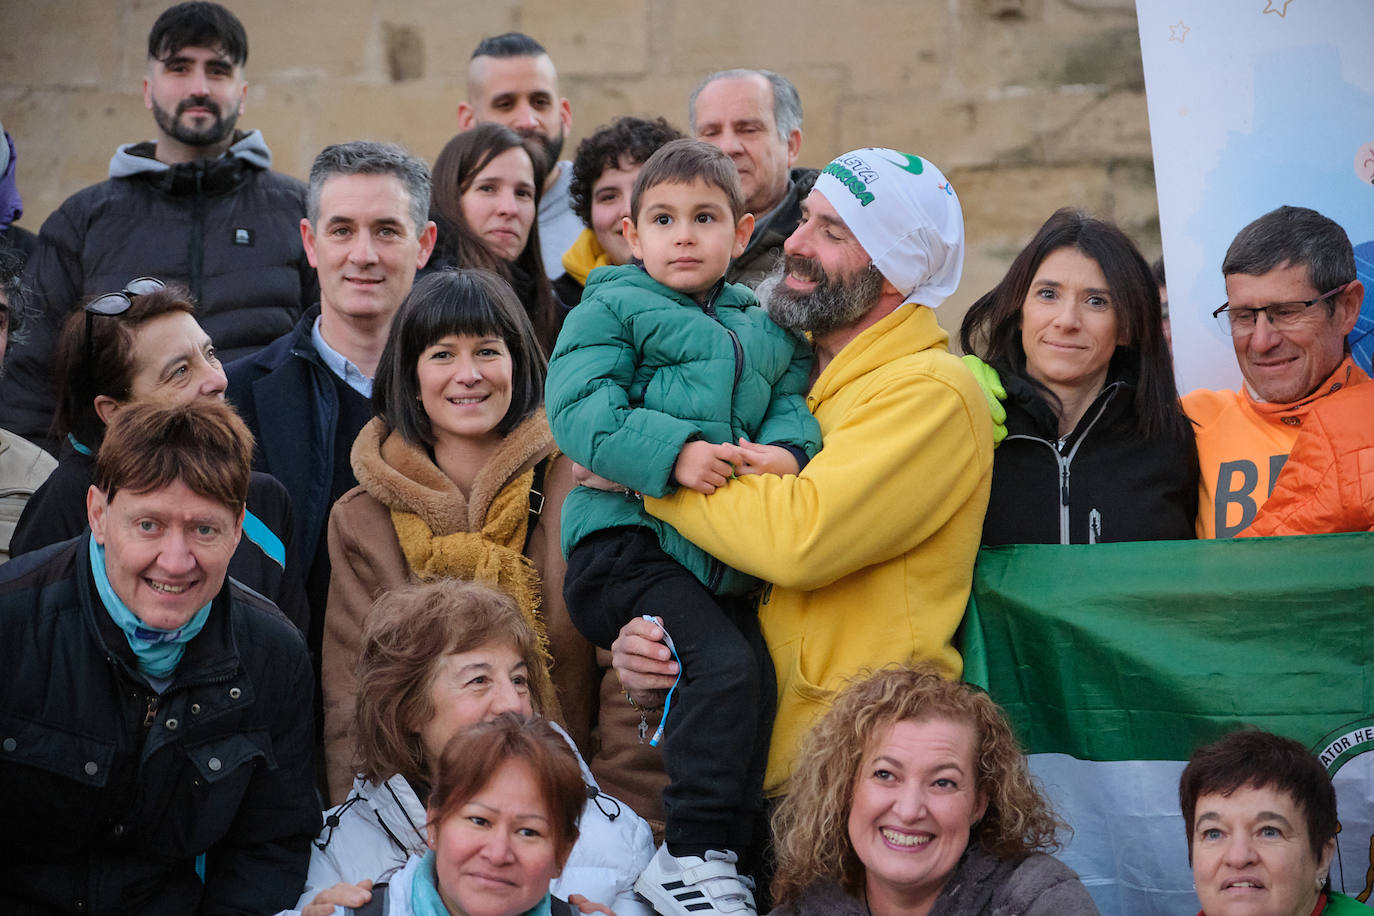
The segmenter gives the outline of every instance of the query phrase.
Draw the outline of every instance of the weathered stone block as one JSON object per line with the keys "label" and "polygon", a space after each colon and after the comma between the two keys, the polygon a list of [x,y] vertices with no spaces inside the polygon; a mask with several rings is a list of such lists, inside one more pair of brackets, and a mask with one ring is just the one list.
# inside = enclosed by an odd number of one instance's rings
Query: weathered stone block
{"label": "weathered stone block", "polygon": [[[6,2],[0,12],[0,72],[6,85],[35,87],[80,86],[97,91],[121,71],[121,58],[126,49],[110,38],[119,33],[122,10],[116,3],[92,3],[87,0],[53,0],[41,3]],[[141,44],[137,55],[140,62],[145,58]]]}

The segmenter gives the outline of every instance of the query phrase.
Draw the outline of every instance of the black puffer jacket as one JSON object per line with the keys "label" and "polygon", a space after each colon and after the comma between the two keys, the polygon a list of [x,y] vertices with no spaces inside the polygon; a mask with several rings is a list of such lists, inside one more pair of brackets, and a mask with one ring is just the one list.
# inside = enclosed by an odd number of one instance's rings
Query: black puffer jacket
{"label": "black puffer jacket", "polygon": [[1116,372],[1068,436],[1058,437],[1058,419],[1039,389],[1010,372],[1003,372],[1008,435],[995,452],[991,493],[981,541],[986,546],[1019,543],[1084,543],[1187,539],[1195,537],[1199,467],[1195,440],[1190,426],[1182,437],[1158,436],[1146,439],[1137,435],[1132,382]]}
{"label": "black puffer jacket", "polygon": [[[0,835],[0,910],[8,914],[45,913],[176,914],[272,913],[294,904],[304,883],[311,841],[321,817],[314,788],[310,664],[301,635],[271,605],[229,583],[219,591],[204,629],[189,644],[169,686],[158,696],[137,670],[135,657],[94,591],[86,535],[0,566],[0,799],[6,829]],[[196,874],[196,858],[204,853],[204,883]]]}
{"label": "black puffer jacket", "polygon": [[28,260],[25,273],[34,290],[36,311],[27,341],[11,350],[0,389],[0,425],[55,450],[48,437],[55,404],[51,357],[63,320],[87,297],[121,289],[134,277],[151,276],[188,285],[198,304],[197,320],[211,337],[224,363],[254,351],[287,332],[316,297],[316,277],[304,254],[298,223],[305,214],[306,187],[296,179],[270,171],[271,155],[258,131],[243,134],[220,159],[169,166],[156,160],[152,142],[121,146],[111,162],[109,179],[72,195],[42,225],[38,246]]}

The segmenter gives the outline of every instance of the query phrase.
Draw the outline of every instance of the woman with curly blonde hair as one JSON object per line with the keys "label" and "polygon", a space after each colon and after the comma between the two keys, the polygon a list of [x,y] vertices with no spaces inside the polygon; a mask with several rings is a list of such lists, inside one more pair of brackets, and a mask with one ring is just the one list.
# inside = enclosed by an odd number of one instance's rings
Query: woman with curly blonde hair
{"label": "woman with curly blonde hair", "polygon": [[805,739],[788,794],[773,818],[778,869],[772,887],[778,916],[972,916],[1013,913],[1023,916],[1086,916],[1099,912],[1075,873],[1046,853],[1056,848],[1060,823],[1034,784],[1005,715],[987,694],[968,684],[945,680],[929,667],[884,669],[850,685]]}

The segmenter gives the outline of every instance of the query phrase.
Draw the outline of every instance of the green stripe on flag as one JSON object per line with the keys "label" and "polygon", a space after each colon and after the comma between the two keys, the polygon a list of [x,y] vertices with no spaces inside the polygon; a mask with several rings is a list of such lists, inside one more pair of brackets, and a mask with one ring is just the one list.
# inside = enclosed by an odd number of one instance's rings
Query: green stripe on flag
{"label": "green stripe on flag", "polygon": [[1186,760],[1195,747],[1245,723],[1281,733],[1312,746],[1344,724],[1366,719],[1374,705],[1374,533],[1309,537],[1084,545],[1021,545],[981,550],[963,633],[967,678],[986,688],[1007,710],[1030,753],[1066,753],[1081,760]]}

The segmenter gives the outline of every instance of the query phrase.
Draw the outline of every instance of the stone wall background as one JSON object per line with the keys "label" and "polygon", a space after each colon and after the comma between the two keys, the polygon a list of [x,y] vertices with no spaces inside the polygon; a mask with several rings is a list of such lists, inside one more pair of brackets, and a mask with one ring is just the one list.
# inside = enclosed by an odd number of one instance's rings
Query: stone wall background
{"label": "stone wall background", "polygon": [[[279,170],[304,178],[315,153],[328,143],[363,137],[396,141],[431,161],[455,130],[455,105],[464,97],[467,59],[480,37],[515,29],[530,33],[548,47],[575,115],[566,157],[581,138],[620,114],[662,114],[685,130],[687,94],[707,71],[739,66],[774,68],[796,82],[806,110],[801,164],[817,167],[854,146],[885,145],[924,155],[941,167],[953,182],[964,206],[968,251],[962,288],[939,313],[946,327],[954,331],[964,308],[999,279],[1010,260],[1052,210],[1068,204],[1116,220],[1152,259],[1161,248],[1134,0],[872,0],[854,5],[806,0],[676,0],[490,0],[486,2],[346,0],[229,0],[250,36],[248,107],[239,126],[263,130]],[[20,224],[32,230],[72,192],[104,178],[116,144],[152,137],[152,121],[140,96],[148,31],[167,0],[0,0],[0,119],[17,142],[25,213]]]}

